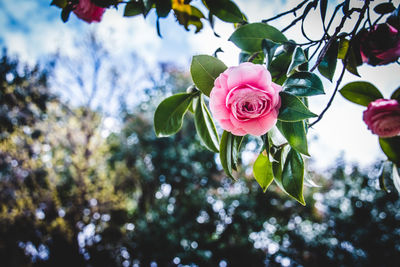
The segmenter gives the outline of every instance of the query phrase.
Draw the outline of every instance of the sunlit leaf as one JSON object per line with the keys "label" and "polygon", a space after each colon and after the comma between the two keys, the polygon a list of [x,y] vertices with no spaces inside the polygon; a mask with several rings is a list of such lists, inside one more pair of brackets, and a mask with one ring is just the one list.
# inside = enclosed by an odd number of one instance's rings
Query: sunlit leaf
{"label": "sunlit leaf", "polygon": [[256,180],[261,187],[264,192],[265,192],[273,180],[274,176],[273,175],[272,167],[272,163],[270,162],[269,157],[266,151],[264,150],[257,158],[253,166],[253,173]]}
{"label": "sunlit leaf", "polygon": [[288,68],[287,73],[288,76],[298,70],[299,67],[308,61],[302,48],[300,47],[296,47],[296,48],[294,51],[291,62]]}
{"label": "sunlit leaf", "polygon": [[219,152],[219,137],[215,126],[211,116],[205,104],[202,96],[200,95],[196,101],[197,102],[195,112],[195,126],[198,134],[200,138],[206,147],[210,150],[217,153]]}
{"label": "sunlit leaf", "polygon": [[154,117],[154,124],[156,135],[160,137],[168,136],[174,134],[180,130],[183,122],[183,118],[189,107],[193,98],[193,94],[184,93],[180,93],[169,97],[165,99],[160,103],[155,112]]}
{"label": "sunlit leaf", "polygon": [[286,139],[291,147],[301,153],[305,155],[309,155],[308,150],[307,140],[305,128],[304,123],[303,121],[294,122],[290,122],[278,121],[276,125],[279,130]]}
{"label": "sunlit leaf", "polygon": [[172,8],[179,23],[184,26],[186,30],[189,30],[189,25],[194,25],[196,28],[196,33],[200,31],[203,27],[203,23],[201,21],[202,18],[205,18],[203,14],[200,10],[193,6],[188,4],[185,4],[184,0],[173,0],[172,3]]}
{"label": "sunlit leaf", "polygon": [[215,79],[224,71],[227,69],[226,65],[218,59],[214,57],[206,55],[199,55],[193,57],[190,70],[192,78],[195,84],[200,90],[204,94],[208,97],[213,87]]}
{"label": "sunlit leaf", "polygon": [[377,99],[383,98],[382,94],[375,86],[368,82],[362,81],[355,81],[357,82],[352,82],[347,84],[339,91],[343,97],[354,103],[365,106],[368,106],[369,103]]}
{"label": "sunlit leaf", "polygon": [[262,23],[253,23],[251,24],[247,24],[240,27],[230,36],[229,41],[231,41],[237,46],[243,50],[251,53],[263,50],[261,44],[263,39],[268,39],[277,43],[282,43],[287,41],[286,37],[277,29],[269,25]]}
{"label": "sunlit leaf", "polygon": [[299,98],[291,94],[283,92],[280,93],[281,99],[281,106],[279,111],[278,120],[289,122],[301,121],[308,118],[314,117],[318,116],[317,115],[311,112],[304,104]]}
{"label": "sunlit leaf", "polygon": [[230,132],[224,131],[221,138],[219,153],[221,164],[225,172],[230,178],[234,179],[233,175],[232,174],[232,142],[233,136]]}
{"label": "sunlit leaf", "polygon": [[275,54],[276,49],[280,46],[280,44],[267,39],[263,39],[265,40],[262,40],[262,49],[264,54],[267,59],[267,67],[269,70],[269,67]]}

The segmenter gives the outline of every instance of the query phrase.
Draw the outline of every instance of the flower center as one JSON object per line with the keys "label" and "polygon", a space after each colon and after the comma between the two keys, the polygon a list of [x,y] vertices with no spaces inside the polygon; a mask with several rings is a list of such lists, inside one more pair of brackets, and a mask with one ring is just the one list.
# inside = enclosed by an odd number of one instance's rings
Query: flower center
{"label": "flower center", "polygon": [[265,115],[269,113],[272,107],[271,96],[266,92],[257,88],[252,87],[247,85],[246,87],[238,87],[231,90],[227,96],[226,101],[226,107],[231,110],[234,117],[240,121],[247,121],[251,119],[260,117]]}

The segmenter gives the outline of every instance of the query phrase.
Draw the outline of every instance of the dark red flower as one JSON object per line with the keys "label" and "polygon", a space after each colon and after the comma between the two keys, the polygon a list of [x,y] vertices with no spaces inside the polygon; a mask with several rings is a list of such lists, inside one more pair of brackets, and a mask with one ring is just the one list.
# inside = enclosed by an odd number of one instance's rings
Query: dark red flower
{"label": "dark red flower", "polygon": [[89,23],[96,22],[100,22],[103,14],[105,12],[105,8],[100,7],[96,5],[90,0],[80,0],[78,4],[74,9],[73,11],[76,15],[79,18]]}
{"label": "dark red flower", "polygon": [[378,65],[385,65],[396,61],[400,56],[400,34],[398,30],[394,27],[386,23],[383,24],[379,24],[369,29],[364,29],[358,33],[357,40],[360,49],[360,53],[362,62],[375,66]]}

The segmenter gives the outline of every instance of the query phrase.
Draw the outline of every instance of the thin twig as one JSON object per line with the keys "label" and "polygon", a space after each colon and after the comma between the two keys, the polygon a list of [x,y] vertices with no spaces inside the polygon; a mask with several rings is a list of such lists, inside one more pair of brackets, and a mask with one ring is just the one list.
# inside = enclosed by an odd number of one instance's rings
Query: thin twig
{"label": "thin twig", "polygon": [[345,72],[347,64],[347,56],[349,53],[346,56],[345,60],[343,64],[343,68],[339,78],[338,79],[333,93],[331,97],[328,102],[327,106],[324,109],[320,114],[316,120],[310,124],[309,123],[309,128],[310,128],[320,121],[331,105],[334,99],[339,87]]}
{"label": "thin twig", "polygon": [[279,14],[273,17],[268,19],[262,20],[263,23],[267,23],[268,22],[279,18],[283,16],[294,12],[301,8],[303,5],[309,1],[311,0],[304,0],[304,1],[299,4],[299,5],[294,8],[290,10]]}

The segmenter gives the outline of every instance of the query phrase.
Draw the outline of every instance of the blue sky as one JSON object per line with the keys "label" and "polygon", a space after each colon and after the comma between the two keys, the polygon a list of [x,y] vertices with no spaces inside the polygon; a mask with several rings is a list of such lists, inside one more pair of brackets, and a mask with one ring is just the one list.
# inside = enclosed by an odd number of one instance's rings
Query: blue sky
{"label": "blue sky", "polygon": [[[218,55],[229,66],[236,65],[239,51],[233,44],[227,41],[233,30],[232,25],[217,21],[216,30],[221,38],[215,37],[208,24],[204,21],[204,28],[200,34],[194,34],[193,30],[187,32],[175,22],[175,18],[170,14],[167,19],[161,19],[161,31],[164,38],[159,38],[156,33],[154,12],[150,14],[146,20],[141,15],[133,18],[122,18],[123,8],[107,10],[101,23],[95,24],[88,24],[79,20],[71,13],[69,22],[63,23],[60,18],[60,12],[58,8],[49,6],[50,0],[1,0],[0,5],[0,46],[8,49],[10,53],[19,55],[21,59],[32,64],[40,60],[45,60],[52,54],[59,50],[67,54],[74,54],[73,40],[91,30],[96,31],[103,41],[105,46],[112,50],[117,55],[123,57],[124,53],[135,51],[146,59],[150,66],[159,61],[173,61],[184,69],[188,69],[191,57],[196,54],[211,54],[220,46],[225,52]],[[310,130],[310,152],[317,167],[324,168],[332,165],[342,152],[347,160],[367,166],[377,159],[384,159],[384,155],[380,151],[376,136],[372,135],[367,129],[362,120],[362,112],[364,108],[348,102],[338,95],[333,105],[320,123]],[[364,66],[359,69],[362,79],[372,82],[383,92],[385,97],[389,97],[391,92],[400,85],[400,65],[392,64],[387,66],[377,67]],[[274,0],[239,0],[235,1],[251,22],[257,22],[296,5],[299,1],[290,0],[286,1]],[[327,102],[334,86],[324,79],[325,88],[327,95],[312,98],[310,104],[312,111],[318,113],[323,109]],[[311,35],[320,33],[320,29],[315,27],[315,21],[320,17],[317,13],[305,22]],[[291,21],[282,19],[273,25],[281,29]],[[298,31],[294,30],[287,33],[288,37],[298,40]],[[349,74],[344,77],[344,83],[359,79]],[[339,63],[337,69],[341,69]],[[400,3],[396,0],[395,5]]]}

